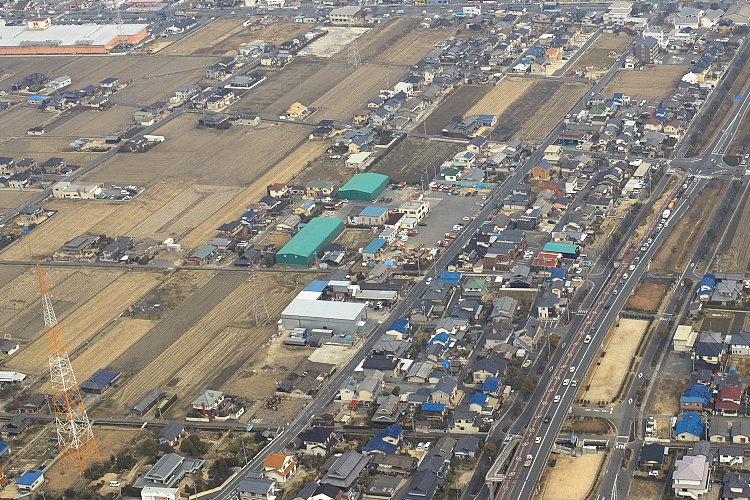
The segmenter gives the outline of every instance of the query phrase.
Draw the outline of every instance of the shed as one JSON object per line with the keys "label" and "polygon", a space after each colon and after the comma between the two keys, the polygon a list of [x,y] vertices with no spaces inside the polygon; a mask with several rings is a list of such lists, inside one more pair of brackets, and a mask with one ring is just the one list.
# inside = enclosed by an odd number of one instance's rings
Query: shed
{"label": "shed", "polygon": [[371,201],[375,200],[386,188],[389,182],[389,177],[385,175],[369,172],[354,175],[339,191],[337,196],[341,199]]}
{"label": "shed", "polygon": [[340,235],[344,228],[344,222],[340,219],[329,217],[318,217],[312,220],[279,251],[276,256],[276,261],[278,264],[295,266],[309,266],[322,249]]}

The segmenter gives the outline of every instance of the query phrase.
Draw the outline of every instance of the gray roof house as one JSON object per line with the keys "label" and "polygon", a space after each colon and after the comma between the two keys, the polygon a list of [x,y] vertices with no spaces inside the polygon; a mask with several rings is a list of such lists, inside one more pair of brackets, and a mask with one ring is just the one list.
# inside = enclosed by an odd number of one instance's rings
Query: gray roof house
{"label": "gray roof house", "polygon": [[369,461],[370,457],[354,451],[348,451],[337,458],[320,481],[321,484],[328,484],[347,489],[351,487],[364,469]]}
{"label": "gray roof house", "polygon": [[169,453],[162,456],[147,473],[137,479],[134,484],[135,487],[142,487],[150,485],[159,485],[172,487],[186,475],[196,472],[204,465],[205,460],[183,457],[175,453]]}

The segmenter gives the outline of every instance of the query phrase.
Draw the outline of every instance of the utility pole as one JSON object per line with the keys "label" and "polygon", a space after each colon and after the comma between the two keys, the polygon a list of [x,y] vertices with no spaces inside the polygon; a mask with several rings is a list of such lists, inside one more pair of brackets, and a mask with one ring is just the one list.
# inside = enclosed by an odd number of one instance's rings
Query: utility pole
{"label": "utility pole", "polygon": [[100,459],[98,448],[94,438],[91,424],[87,414],[82,396],[73,371],[68,352],[63,340],[52,304],[51,295],[46,277],[46,272],[41,266],[36,265],[37,277],[41,290],[44,320],[48,342],[50,375],[53,397],[52,401],[54,412],[58,444],[64,461],[74,460],[73,466],[82,474],[91,461]]}

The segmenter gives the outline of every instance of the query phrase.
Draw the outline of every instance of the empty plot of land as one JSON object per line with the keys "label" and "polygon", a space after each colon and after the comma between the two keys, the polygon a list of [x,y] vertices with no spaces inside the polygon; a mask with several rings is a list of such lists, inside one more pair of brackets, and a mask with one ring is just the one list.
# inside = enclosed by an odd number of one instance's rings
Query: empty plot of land
{"label": "empty plot of land", "polygon": [[734,217],[726,235],[721,244],[717,260],[717,266],[720,271],[733,272],[741,272],[750,268],[750,201],[750,197],[746,196],[742,199],[741,211],[738,216]]}
{"label": "empty plot of land", "polygon": [[217,226],[224,222],[237,219],[246,209],[249,204],[257,202],[260,198],[266,194],[266,186],[275,182],[287,182],[304,169],[308,161],[315,159],[326,149],[327,143],[320,141],[310,141],[304,143],[273,165],[260,172],[253,183],[242,191],[235,197],[230,200],[221,208],[185,236],[180,242],[187,248],[198,248],[215,235]]}
{"label": "empty plot of land", "polygon": [[68,200],[53,200],[45,204],[45,208],[57,210],[57,214],[5,250],[1,255],[8,260],[29,260],[29,248],[34,258],[49,257],[67,241],[86,232],[111,236],[130,234],[131,230],[179,193],[188,187],[193,181],[183,180],[160,182],[129,202],[110,202],[102,200],[92,201]]}
{"label": "empty plot of land", "polygon": [[[112,321],[129,305],[136,301],[157,284],[161,276],[155,272],[131,271],[120,275],[100,292],[60,319],[59,327],[64,335],[66,346],[70,352],[73,352],[97,334],[103,328]],[[11,368],[39,376],[45,372],[48,367],[47,352],[47,340],[43,337],[38,337],[5,363]]]}
{"label": "empty plot of land", "polygon": [[116,207],[109,205],[81,204],[73,209],[74,202],[59,200],[54,200],[44,205],[48,209],[58,210],[57,214],[30,233],[24,236],[22,243],[20,240],[5,249],[2,253],[3,258],[9,260],[27,260],[51,257],[65,242],[80,234],[113,212]]}
{"label": "empty plot of land", "polygon": [[652,401],[649,411],[654,414],[661,415],[676,415],[679,411],[679,402],[680,398],[689,385],[689,380],[682,378],[668,378],[659,376],[656,381],[656,391],[651,401]]}
{"label": "empty plot of land", "polygon": [[518,99],[524,95],[534,84],[536,80],[528,78],[506,77],[497,84],[488,92],[465,113],[466,116],[485,114],[490,114],[500,116]]}
{"label": "empty plot of land", "polygon": [[274,116],[284,113],[293,102],[298,101],[307,105],[324,94],[334,85],[353,72],[354,68],[343,61],[334,59],[329,62],[315,57],[297,57],[281,71],[266,71],[267,80],[246,94],[236,103],[231,106],[232,110],[253,114]]}
{"label": "empty plot of land", "polygon": [[662,497],[662,492],[666,485],[664,481],[647,479],[636,478],[632,481],[628,496],[628,500],[652,500]]}
{"label": "empty plot of land", "polygon": [[689,66],[679,65],[647,65],[641,70],[620,70],[611,82],[603,90],[609,95],[619,91],[631,97],[640,97],[646,99],[663,99],[669,97],[676,87],[681,78],[689,71]]}
{"label": "empty plot of land", "polygon": [[415,30],[422,18],[416,17],[400,17],[393,18],[380,24],[362,37],[358,44],[361,57],[363,61],[377,58],[388,51],[393,47],[398,47],[401,40]]}
{"label": "empty plot of land", "polygon": [[38,194],[36,191],[20,191],[16,189],[4,189],[0,191],[0,211],[7,213],[19,206]]}
{"label": "empty plot of land", "polygon": [[92,345],[76,355],[72,362],[78,380],[85,380],[93,374],[98,368],[106,368],[131,346],[152,329],[156,322],[151,320],[124,318],[118,318],[93,341]]}
{"label": "empty plot of land", "polygon": [[50,115],[42,112],[32,106],[19,105],[1,113],[0,114],[0,139],[7,140],[5,139],[21,136],[25,136],[28,129],[45,123],[50,117]]}
{"label": "empty plot of land", "polygon": [[[138,238],[146,236],[136,229],[139,225],[180,193],[191,188],[193,181],[188,179],[167,179],[156,183],[150,186],[140,195],[125,203],[110,203],[118,207],[110,216],[102,220],[87,231],[93,234],[104,234],[110,236],[126,235]],[[93,203],[98,205],[99,201]]]}
{"label": "empty plot of land", "polygon": [[589,490],[594,484],[597,477],[596,473],[606,457],[606,453],[598,453],[594,454],[585,454],[575,457],[563,455],[555,455],[556,464],[554,468],[545,468],[541,482],[540,491],[535,498],[547,500],[578,500],[586,497]]}
{"label": "empty plot of land", "polygon": [[343,48],[367,32],[371,28],[353,27],[334,27],[332,26],[327,28],[327,34],[312,43],[300,51],[300,55],[305,56],[331,57],[337,53]]}
{"label": "empty plot of land", "polygon": [[[493,140],[506,141],[519,136],[522,128],[531,120],[537,121],[535,115],[547,114],[547,108],[557,109],[560,104],[552,102],[552,96],[566,84],[558,80],[544,79],[532,79],[533,83],[522,95],[514,100],[511,106],[507,107],[503,113],[498,117],[498,124],[493,133]],[[564,102],[565,107],[571,108],[574,102]],[[535,139],[539,137],[522,137],[526,139]]]}
{"label": "empty plot of land", "polygon": [[694,245],[686,245],[685,242],[699,242],[714,214],[719,205],[716,201],[722,198],[727,182],[712,179],[700,192],[692,196],[690,207],[676,222],[667,238],[657,252],[652,261],[651,272],[656,273],[666,273],[681,272],[696,249]]}
{"label": "empty plot of land", "polygon": [[138,108],[120,106],[114,106],[104,111],[88,110],[82,110],[72,118],[59,125],[45,131],[45,135],[69,138],[73,140],[80,137],[102,137],[108,135],[117,135],[129,128],[133,123],[133,114]]}
{"label": "empty plot of land", "polygon": [[264,123],[258,126],[236,126],[224,131],[197,128],[197,116],[183,115],[158,129],[155,133],[166,136],[167,140],[146,153],[118,154],[99,168],[85,175],[83,180],[111,184],[132,184],[143,185],[160,179],[193,177],[203,184],[235,186],[248,185],[306,139],[311,129],[301,125]]}
{"label": "empty plot of land", "polygon": [[[574,104],[578,102],[589,89],[589,84],[583,83],[565,82],[562,86],[555,91],[550,98],[542,102],[540,106],[533,112],[528,115],[526,120],[520,130],[515,134],[514,138],[535,139],[542,139],[547,137],[570,110]],[[530,94],[527,98],[533,98]]]}
{"label": "empty plot of land", "polygon": [[[116,77],[123,83],[131,82],[128,87],[114,94],[111,101],[129,101],[150,104],[158,100],[167,100],[180,85],[192,83],[204,76],[206,68],[216,61],[216,57],[180,57],[156,55],[126,55],[113,57],[63,56],[37,57],[11,57],[3,59],[3,70],[21,75],[39,72],[49,75],[70,75],[73,81],[71,88],[80,88],[90,84],[96,84],[108,77]],[[8,91],[15,80],[10,78],[0,83],[0,88]]]}
{"label": "empty plot of land", "polygon": [[407,138],[400,143],[374,166],[372,170],[389,176],[392,181],[412,183],[419,182],[422,178],[431,179],[444,161],[448,160],[458,152],[464,149],[461,144],[439,141],[428,141],[412,138]]}
{"label": "empty plot of land", "polygon": [[168,237],[181,237],[208,218],[238,193],[241,189],[225,186],[208,186],[192,185],[175,196],[131,230],[126,233],[137,238],[149,237],[160,241]]}
{"label": "empty plot of land", "polygon": [[644,279],[639,282],[633,294],[627,301],[626,308],[638,311],[647,312],[656,312],[660,306],[667,292],[672,284],[670,280],[656,279]]}
{"label": "empty plot of land", "polygon": [[257,23],[247,27],[243,26],[245,19],[227,18],[220,18],[204,26],[166,48],[159,54],[170,55],[184,55],[225,56],[235,54],[241,44],[254,41],[261,41],[277,45],[298,35],[310,29],[309,25],[298,23],[294,23],[291,17],[282,17],[272,23],[264,24]]}
{"label": "empty plot of land", "polygon": [[428,53],[433,50],[436,43],[443,41],[456,33],[456,29],[452,28],[441,28],[433,30],[412,29],[388,48],[374,57],[374,61],[394,65],[411,66],[417,62]]}
{"label": "empty plot of land", "polygon": [[[124,384],[114,397],[119,404],[127,405],[147,391],[155,387],[168,387],[185,398],[201,388],[212,385],[212,381],[222,375],[215,367],[239,366],[248,356],[258,353],[261,346],[275,329],[275,324],[269,322],[259,328],[254,326],[254,302],[259,294],[263,296],[271,318],[276,317],[292,296],[304,286],[305,280],[294,274],[282,276],[263,276],[259,285],[245,281],[238,283],[234,276],[224,278],[231,286],[228,293],[205,314],[198,316],[193,313],[181,318],[183,327],[174,330],[169,343],[160,342],[162,349],[154,348],[148,341],[154,337],[153,332],[160,328],[183,307],[177,309],[130,350],[141,349],[145,346],[150,350],[146,357],[154,359]],[[134,366],[129,365],[131,369],[142,365],[143,360],[138,359]],[[128,357],[128,352],[122,358]]]}
{"label": "empty plot of land", "polygon": [[365,106],[369,100],[376,96],[379,90],[396,81],[404,76],[404,68],[373,65],[365,63],[319,98],[312,102],[312,107],[319,111],[313,115],[313,120],[328,119],[346,121],[350,119],[357,110]]}
{"label": "empty plot of land", "polygon": [[443,101],[426,119],[426,130],[428,135],[440,135],[442,129],[452,121],[461,119],[489,92],[491,88],[486,86],[463,85]]}
{"label": "empty plot of land", "polygon": [[603,68],[607,68],[611,66],[616,58],[620,56],[625,48],[632,42],[632,38],[620,36],[609,33],[602,33],[576,62],[570,69],[571,72],[589,67]]}
{"label": "empty plot of land", "polygon": [[[588,377],[583,389],[581,398],[596,402],[603,401],[609,403],[616,396],[633,360],[639,344],[649,324],[647,320],[619,319],[619,324],[608,334],[604,348],[605,356],[598,359],[598,364],[592,367],[592,373]],[[588,392],[584,389],[589,386]]]}
{"label": "empty plot of land", "polygon": [[151,362],[170,345],[178,340],[181,335],[213,309],[248,278],[239,273],[221,273],[212,277],[210,281],[181,303],[150,331],[148,335],[135,343],[111,364],[116,367],[132,373],[140,371]]}
{"label": "empty plot of land", "polygon": [[[35,280],[36,274],[31,271],[21,275],[8,286],[4,293],[13,298],[9,307],[2,309],[3,313],[2,333],[27,342],[37,340],[43,331],[44,327],[41,302],[38,291],[39,287]],[[120,276],[122,272],[118,270],[80,270],[60,276],[48,272],[50,280],[54,279],[54,288],[52,288],[55,309],[58,319],[62,318],[85,302],[89,300],[108,286]],[[13,290],[13,285],[28,287],[28,291]],[[4,299],[3,304],[8,304]]]}

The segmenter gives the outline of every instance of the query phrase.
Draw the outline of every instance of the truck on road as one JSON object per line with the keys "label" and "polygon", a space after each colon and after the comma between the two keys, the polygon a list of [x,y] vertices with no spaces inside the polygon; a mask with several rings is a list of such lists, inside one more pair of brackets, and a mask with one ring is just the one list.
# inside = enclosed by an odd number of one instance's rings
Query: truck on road
{"label": "truck on road", "polygon": [[525,467],[530,467],[533,461],[533,455],[529,454],[526,458],[523,465]]}
{"label": "truck on road", "polygon": [[669,218],[671,214],[671,210],[670,209],[666,209],[663,211],[662,218],[664,220],[670,219]]}

